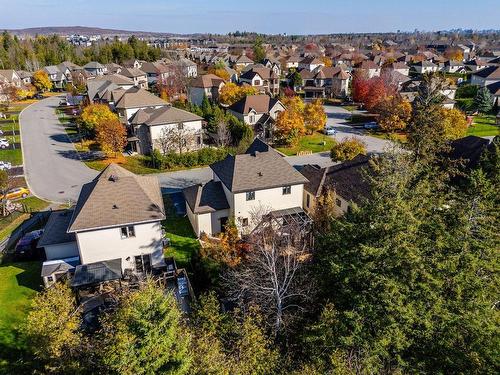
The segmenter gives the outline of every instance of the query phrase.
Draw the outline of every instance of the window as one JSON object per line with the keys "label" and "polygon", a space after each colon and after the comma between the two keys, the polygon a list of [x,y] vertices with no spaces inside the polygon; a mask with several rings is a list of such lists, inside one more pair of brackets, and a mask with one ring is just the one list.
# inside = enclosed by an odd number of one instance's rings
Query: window
{"label": "window", "polygon": [[255,200],[255,191],[248,191],[250,192],[246,192],[246,200],[248,201]]}
{"label": "window", "polygon": [[341,200],[337,198],[336,199],[336,205],[339,207],[341,207]]}
{"label": "window", "polygon": [[201,145],[202,143],[202,138],[201,136],[197,136],[196,139],[197,145]]}
{"label": "window", "polygon": [[248,225],[248,218],[243,218],[242,221],[242,225],[243,227],[247,227]]}
{"label": "window", "polygon": [[120,228],[121,238],[123,239],[131,237],[135,237],[135,230],[133,226],[128,226],[126,227],[122,227]]}
{"label": "window", "polygon": [[310,206],[310,196],[308,193],[306,196],[306,207],[309,208]]}
{"label": "window", "polygon": [[255,121],[255,117],[254,115],[250,115],[249,118],[250,125],[251,123],[252,125]]}
{"label": "window", "polygon": [[184,128],[184,123],[180,122],[178,124],[178,128],[179,130],[183,130]]}
{"label": "window", "polygon": [[254,82],[254,86],[260,86],[261,85],[261,81],[259,80],[255,80]]}
{"label": "window", "polygon": [[53,282],[54,281],[53,276],[48,276],[47,279],[48,282]]}
{"label": "window", "polygon": [[282,195],[287,195],[291,194],[291,186],[287,185],[289,186],[284,186],[282,189]]}

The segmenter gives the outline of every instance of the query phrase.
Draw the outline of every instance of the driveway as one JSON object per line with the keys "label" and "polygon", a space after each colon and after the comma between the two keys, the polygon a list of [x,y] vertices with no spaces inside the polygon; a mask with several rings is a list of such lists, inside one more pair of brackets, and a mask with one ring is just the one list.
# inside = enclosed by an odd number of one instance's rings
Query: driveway
{"label": "driveway", "polygon": [[337,130],[337,134],[332,137],[340,141],[346,138],[354,137],[365,143],[368,153],[381,153],[386,149],[391,147],[395,144],[388,140],[386,140],[367,135],[363,128],[355,127],[351,125],[347,121],[351,114],[352,113],[341,107],[324,105],[324,108],[327,115],[327,125],[333,126]]}
{"label": "driveway", "polygon": [[21,112],[19,120],[21,131],[24,166],[24,173],[29,187],[33,194],[41,198],[54,202],[66,203],[70,200],[76,201],[83,184],[88,182],[96,176],[98,172],[89,168],[81,162],[76,151],[59,122],[55,110],[61,98],[56,96],[42,100],[27,107]]}

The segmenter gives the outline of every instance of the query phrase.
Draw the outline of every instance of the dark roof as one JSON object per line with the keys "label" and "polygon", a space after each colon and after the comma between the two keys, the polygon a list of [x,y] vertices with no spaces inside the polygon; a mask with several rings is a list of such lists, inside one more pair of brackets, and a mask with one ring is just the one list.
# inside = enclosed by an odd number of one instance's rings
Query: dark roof
{"label": "dark roof", "polygon": [[500,79],[500,67],[498,66],[490,66],[473,73],[473,75],[481,77],[487,79]]}
{"label": "dark roof", "polygon": [[263,146],[257,138],[248,150],[253,152],[233,156],[229,155],[223,160],[210,165],[212,169],[226,187],[233,193],[239,193],[247,191],[267,189],[288,185],[305,184],[308,180],[297,171],[279,154],[268,146],[269,150],[265,152],[257,151]]}
{"label": "dark roof", "polygon": [[122,258],[110,260],[76,266],[75,272],[71,284],[72,287],[78,287],[100,283],[114,280],[121,279],[122,275],[122,268],[121,266]]}
{"label": "dark roof", "polygon": [[221,182],[210,181],[204,185],[198,184],[184,189],[183,192],[187,203],[193,213],[198,214],[213,212],[219,210],[228,209],[229,207]]}
{"label": "dark roof", "polygon": [[46,225],[42,236],[38,243],[38,247],[72,242],[76,241],[75,234],[73,233],[67,233],[68,228],[73,214],[73,210],[61,210],[59,211],[54,211],[51,213]]}
{"label": "dark roof", "polygon": [[163,201],[158,180],[156,176],[142,176],[136,175],[115,164],[110,164],[93,180],[82,187],[68,231],[73,232],[118,226],[120,225],[158,221],[165,218]]}
{"label": "dark roof", "polygon": [[489,140],[484,138],[479,137],[472,135],[462,138],[458,139],[451,142],[451,148],[450,157],[455,160],[462,159],[464,160],[467,168],[475,167],[479,162],[483,151],[487,148],[489,144]]}
{"label": "dark roof", "polygon": [[261,152],[276,151],[266,143],[263,141],[257,138],[255,138],[251,145],[248,148],[245,153],[248,154],[252,154],[256,152]]}
{"label": "dark roof", "polygon": [[310,193],[317,197],[322,194],[324,188],[332,188],[340,196],[346,200],[359,203],[370,196],[370,184],[365,175],[365,171],[369,168],[369,157],[364,155],[357,155],[354,159],[326,168],[321,168],[311,165],[307,165],[302,168],[301,173],[310,181],[303,187]]}
{"label": "dark roof", "polygon": [[55,273],[64,273],[75,268],[76,266],[80,264],[80,257],[71,257],[73,258],[68,258],[49,261],[46,261],[42,263],[41,277],[46,277],[51,275]]}

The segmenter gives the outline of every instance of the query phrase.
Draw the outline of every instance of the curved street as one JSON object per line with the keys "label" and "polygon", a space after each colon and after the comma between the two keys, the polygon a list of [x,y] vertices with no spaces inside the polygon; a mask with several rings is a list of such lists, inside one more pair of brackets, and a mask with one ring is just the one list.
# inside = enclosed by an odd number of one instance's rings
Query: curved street
{"label": "curved street", "polygon": [[80,160],[77,152],[60,123],[55,111],[61,98],[55,96],[44,99],[25,108],[21,113],[19,119],[21,134],[25,176],[29,187],[33,194],[43,199],[54,202],[66,203],[70,200],[76,201],[80,192],[81,186],[95,177],[98,172],[89,168]]}

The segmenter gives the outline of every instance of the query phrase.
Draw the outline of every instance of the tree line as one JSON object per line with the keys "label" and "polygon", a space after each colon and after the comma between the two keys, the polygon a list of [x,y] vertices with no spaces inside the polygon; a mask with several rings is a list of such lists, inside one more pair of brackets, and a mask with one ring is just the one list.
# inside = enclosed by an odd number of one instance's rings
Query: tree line
{"label": "tree line", "polygon": [[97,61],[104,64],[113,62],[119,64],[134,58],[153,62],[163,56],[159,48],[149,46],[146,41],[140,40],[134,36],[129,37],[127,41],[122,42],[117,38],[99,42],[88,47],[73,45],[63,38],[56,35],[45,36],[41,35],[26,39],[19,39],[16,35],[12,36],[5,30],[0,36],[0,69],[9,69],[35,71],[45,66],[59,64],[64,61],[70,61],[82,66],[91,61]]}

